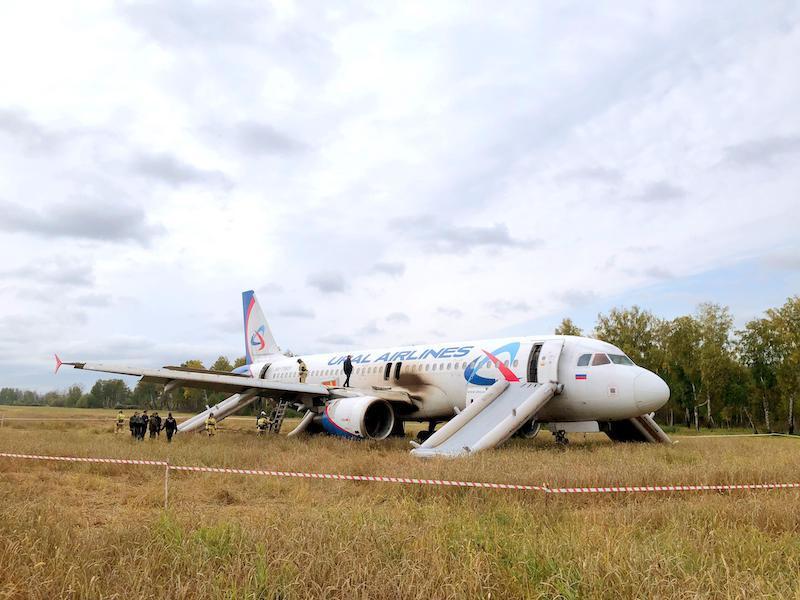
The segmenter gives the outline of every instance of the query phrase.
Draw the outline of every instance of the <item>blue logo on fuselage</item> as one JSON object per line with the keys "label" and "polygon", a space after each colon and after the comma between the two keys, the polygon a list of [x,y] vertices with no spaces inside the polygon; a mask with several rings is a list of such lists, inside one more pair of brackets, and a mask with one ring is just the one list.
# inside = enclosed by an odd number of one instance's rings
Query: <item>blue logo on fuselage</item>
{"label": "blue logo on fuselage", "polygon": [[[491,361],[489,357],[485,356],[479,356],[469,363],[464,373],[464,376],[467,382],[475,385],[488,386],[494,384],[497,380],[494,378],[489,378],[478,375],[478,371],[482,368],[490,365]],[[501,361],[504,359],[503,354],[507,354],[509,365],[513,363],[520,347],[520,342],[512,342],[501,347],[491,353],[494,356]]]}

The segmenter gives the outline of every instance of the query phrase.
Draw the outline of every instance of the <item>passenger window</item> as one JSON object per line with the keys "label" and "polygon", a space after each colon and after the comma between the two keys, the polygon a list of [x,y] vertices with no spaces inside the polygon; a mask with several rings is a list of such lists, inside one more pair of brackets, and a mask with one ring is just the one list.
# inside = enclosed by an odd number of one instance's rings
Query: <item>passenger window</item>
{"label": "passenger window", "polygon": [[588,366],[590,362],[591,358],[591,354],[584,354],[579,357],[577,364],[577,366]]}
{"label": "passenger window", "polygon": [[610,364],[610,361],[606,354],[602,353],[596,353],[592,361],[592,366],[597,366],[601,365]]}
{"label": "passenger window", "polygon": [[518,360],[514,360],[513,363],[513,367],[518,367],[518,362],[519,362]]}
{"label": "passenger window", "polygon": [[447,370],[450,370],[451,368],[451,363],[448,362],[446,366]]}

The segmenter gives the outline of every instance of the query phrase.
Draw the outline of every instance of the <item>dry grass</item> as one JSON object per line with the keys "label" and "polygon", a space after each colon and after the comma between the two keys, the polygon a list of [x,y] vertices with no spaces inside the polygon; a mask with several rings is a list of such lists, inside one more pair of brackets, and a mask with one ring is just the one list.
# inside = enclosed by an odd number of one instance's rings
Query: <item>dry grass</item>
{"label": "dry grass", "polygon": [[[752,492],[634,496],[544,497],[533,493],[461,489],[429,489],[388,484],[285,480],[229,475],[170,473],[170,510],[163,511],[163,470],[156,467],[43,463],[0,458],[0,597],[334,598],[685,597],[800,597],[800,513],[797,492]],[[126,435],[112,436],[109,423],[7,421],[0,431],[0,451],[164,459],[176,464],[277,468],[307,471],[394,475],[558,485],[566,484],[739,483],[800,480],[800,441],[788,439],[682,439],[674,448],[611,444],[596,436],[575,436],[568,451],[557,451],[545,434],[533,443],[513,442],[500,450],[464,460],[421,461],[407,454],[408,442],[356,443],[321,437],[308,440],[254,437],[251,420],[225,421],[226,430],[213,440],[188,434],[169,446],[162,440],[136,444]],[[85,416],[89,412],[52,409],[3,409],[5,416]]]}

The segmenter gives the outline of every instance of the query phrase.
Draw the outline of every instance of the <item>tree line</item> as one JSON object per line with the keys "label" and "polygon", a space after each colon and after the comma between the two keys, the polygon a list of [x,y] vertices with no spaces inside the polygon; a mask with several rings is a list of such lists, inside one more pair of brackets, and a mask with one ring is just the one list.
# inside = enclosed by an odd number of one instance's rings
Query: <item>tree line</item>
{"label": "tree line", "polygon": [[[679,422],[696,427],[747,427],[756,430],[795,432],[795,407],[800,387],[800,296],[792,296],[780,307],[767,309],[763,316],[750,320],[742,329],[736,330],[729,308],[713,303],[701,303],[693,314],[665,320],[639,307],[617,308],[598,316],[591,336],[619,346],[636,364],[655,372],[667,382],[671,391],[670,402],[655,415],[660,422],[672,425]],[[556,334],[583,335],[570,319],[564,319],[556,330]]]}
{"label": "tree line", "polygon": [[[102,379],[95,382],[91,389],[86,393],[81,385],[72,385],[65,391],[52,391],[42,394],[33,391],[14,388],[0,388],[0,405],[50,406],[84,408],[127,408],[186,411],[191,412],[204,410],[206,405],[211,406],[228,396],[224,393],[187,388],[176,388],[169,394],[163,394],[163,385],[139,381],[132,391],[122,379]],[[227,357],[221,356],[208,368],[212,370],[227,372],[246,363],[244,357],[237,358],[232,364]],[[181,364],[182,367],[205,369],[201,360],[190,360]]]}
{"label": "tree line", "polygon": [[[755,430],[795,432],[795,407],[800,386],[800,296],[793,296],[780,307],[767,309],[763,316],[747,322],[742,330],[736,330],[729,308],[713,303],[701,303],[693,314],[665,320],[637,306],[611,309],[607,314],[599,314],[590,335],[618,346],[637,364],[659,374],[670,385],[670,402],[655,415],[660,422],[670,425],[678,423],[696,427],[748,427]],[[88,393],[75,384],[63,392],[52,391],[44,394],[12,388],[0,389],[0,404],[39,405],[90,408],[130,407],[198,412],[225,398],[225,393],[178,387],[169,394],[162,394],[163,386],[139,381],[132,391],[121,379],[97,380]],[[209,368],[226,373],[245,363],[243,356],[232,362],[221,355]],[[554,332],[562,335],[585,335],[568,317]],[[193,358],[180,366],[204,369],[202,361]]]}

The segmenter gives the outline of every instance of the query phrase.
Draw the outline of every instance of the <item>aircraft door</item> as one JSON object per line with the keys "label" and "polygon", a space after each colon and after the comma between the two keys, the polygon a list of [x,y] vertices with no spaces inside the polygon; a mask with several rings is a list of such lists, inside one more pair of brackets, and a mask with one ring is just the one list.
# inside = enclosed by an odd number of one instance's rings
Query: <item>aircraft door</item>
{"label": "aircraft door", "polygon": [[535,381],[539,383],[558,382],[558,365],[560,356],[564,343],[563,339],[546,340],[542,345],[538,353],[538,360],[536,364],[536,377]]}
{"label": "aircraft door", "polygon": [[542,347],[542,343],[537,343],[532,346],[529,356],[528,362],[527,381],[530,383],[537,383],[538,379],[537,374],[539,358]]}

